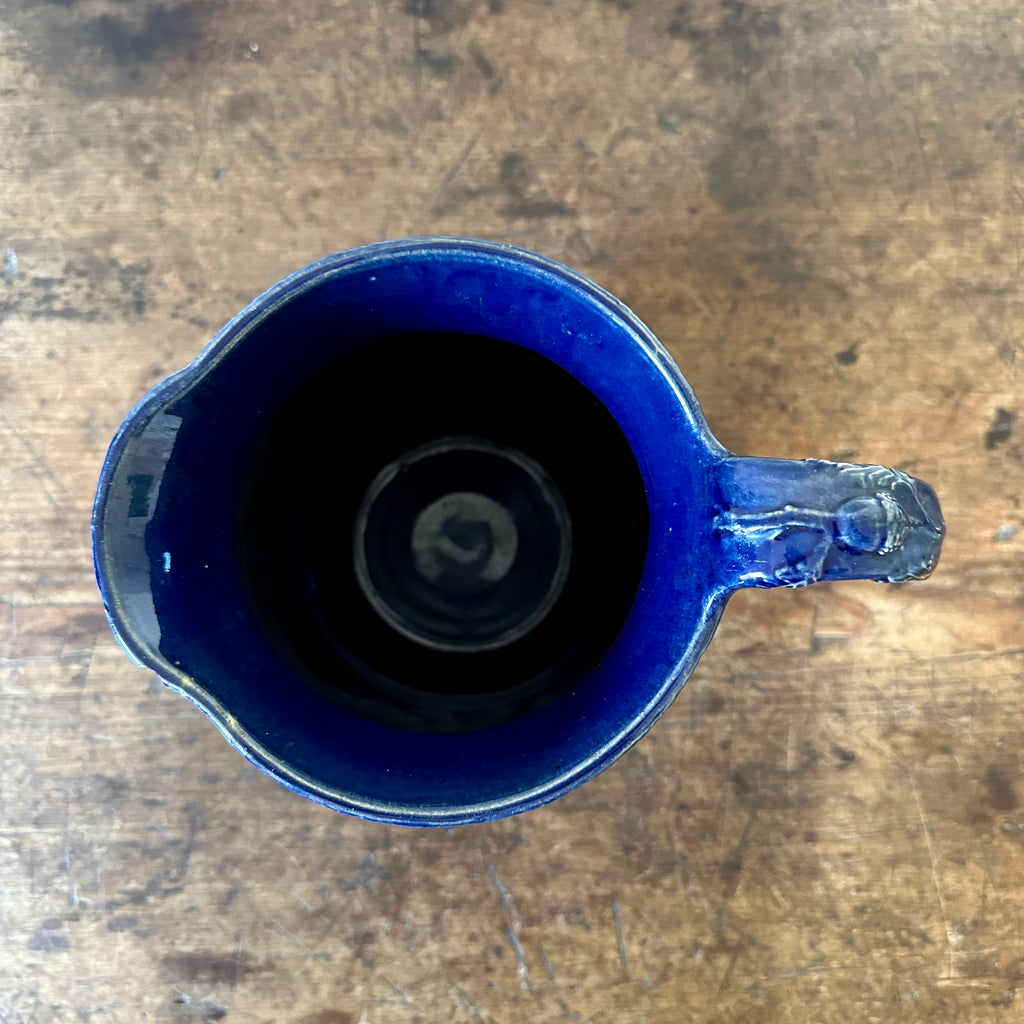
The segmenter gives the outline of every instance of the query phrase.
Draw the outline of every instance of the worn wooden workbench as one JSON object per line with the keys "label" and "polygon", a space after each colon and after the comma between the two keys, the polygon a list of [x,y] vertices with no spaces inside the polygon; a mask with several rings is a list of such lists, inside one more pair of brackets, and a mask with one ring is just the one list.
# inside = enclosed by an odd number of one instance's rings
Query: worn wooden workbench
{"label": "worn wooden workbench", "polygon": [[[328,0],[7,1],[0,20],[0,1021],[213,1021],[295,1024],[718,1022],[1005,1021],[1020,1019],[1024,929],[1024,637],[1024,384],[1024,16],[1015,0],[766,4],[733,0]],[[191,359],[216,328],[266,285],[321,254],[376,239],[426,233],[468,234],[520,243],[572,264],[626,300],[666,343],[697,390],[716,434],[737,452],[892,463],[935,484],[950,524],[944,559],[931,581],[888,589],[869,584],[741,594],[683,696],[646,739],[604,776],[554,805],[513,820],[452,831],[409,831],[348,820],[293,796],[247,767],[201,714],[127,661],[108,632],[93,585],[87,528],[94,483],[107,443],[126,410],[156,380]]]}

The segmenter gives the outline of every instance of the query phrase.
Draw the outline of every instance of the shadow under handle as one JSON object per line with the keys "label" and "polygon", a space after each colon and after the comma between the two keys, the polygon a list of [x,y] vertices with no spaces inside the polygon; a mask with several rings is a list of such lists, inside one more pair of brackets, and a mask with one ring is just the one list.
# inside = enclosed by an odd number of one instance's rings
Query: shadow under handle
{"label": "shadow under handle", "polygon": [[945,528],[937,497],[929,485],[900,471],[877,466],[856,465],[815,460],[799,461],[729,456],[718,465],[715,487],[716,511],[712,537],[717,585],[726,592],[743,587],[799,587],[826,580],[869,579],[885,583],[926,578],[936,565]]}

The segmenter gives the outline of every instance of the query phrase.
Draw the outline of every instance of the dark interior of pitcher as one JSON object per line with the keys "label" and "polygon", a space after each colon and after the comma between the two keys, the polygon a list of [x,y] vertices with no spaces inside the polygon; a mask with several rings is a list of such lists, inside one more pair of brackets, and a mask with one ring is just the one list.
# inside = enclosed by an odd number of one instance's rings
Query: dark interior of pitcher
{"label": "dark interior of pitcher", "polygon": [[239,511],[237,551],[249,599],[265,634],[302,679],[334,700],[386,724],[422,731],[472,731],[527,715],[551,702],[587,675],[611,646],[630,611],[643,570],[648,538],[648,511],[644,483],[632,451],[615,419],[587,388],[552,360],[511,342],[467,334],[416,334],[366,342],[313,374],[274,411],[253,454]]}

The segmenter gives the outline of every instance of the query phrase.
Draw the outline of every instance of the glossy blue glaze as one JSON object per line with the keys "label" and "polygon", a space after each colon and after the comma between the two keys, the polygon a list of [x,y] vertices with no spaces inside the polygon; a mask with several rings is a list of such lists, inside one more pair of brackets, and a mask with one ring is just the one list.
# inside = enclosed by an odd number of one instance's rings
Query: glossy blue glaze
{"label": "glossy blue glaze", "polygon": [[[884,469],[734,458],[711,436],[691,390],[661,345],[627,308],[593,283],[553,261],[512,247],[466,239],[427,238],[380,243],[325,258],[281,281],[234,318],[191,365],[158,385],[134,408],[115,437],[101,474],[93,520],[94,555],[100,588],[114,632],[130,655],[204,710],[245,757],[288,787],[330,807],[376,820],[421,825],[447,825],[492,819],[536,807],[565,793],[608,766],[652,725],[681,688],[711,637],[727,596],[739,586],[801,585],[820,579],[863,577],[890,580],[924,576],[936,562],[943,526],[933,492],[917,480]],[[375,721],[307,686],[268,638],[250,607],[238,567],[235,530],[253,445],[288,395],[345,352],[378,339],[433,330],[508,340],[549,357],[587,387],[618,421],[642,475],[649,510],[648,544],[639,587],[625,623],[600,662],[557,700],[516,720],[466,733],[418,732]],[[344,466],[344,449],[362,442],[356,436],[308,438],[322,448],[325,470]],[[523,417],[531,415],[530,394],[522,395]]]}

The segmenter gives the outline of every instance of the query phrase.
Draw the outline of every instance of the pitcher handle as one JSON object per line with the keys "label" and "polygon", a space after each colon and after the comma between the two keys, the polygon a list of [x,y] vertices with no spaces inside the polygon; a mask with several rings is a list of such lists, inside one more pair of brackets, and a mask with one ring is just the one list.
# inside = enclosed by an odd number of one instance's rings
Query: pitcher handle
{"label": "pitcher handle", "polygon": [[937,497],[931,486],[896,469],[813,460],[800,461],[729,456],[718,464],[715,484],[716,512],[713,529],[716,583],[724,592],[744,587],[799,587],[825,580],[868,579],[886,583],[925,578],[936,565],[945,528]]}

